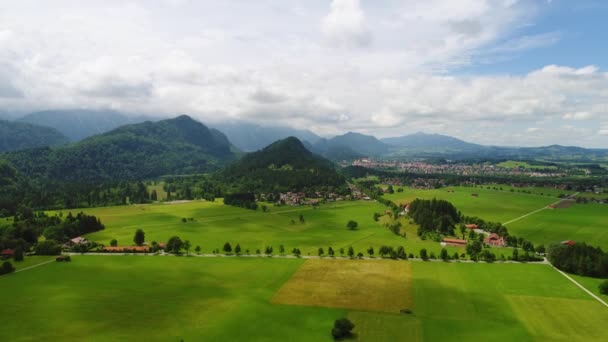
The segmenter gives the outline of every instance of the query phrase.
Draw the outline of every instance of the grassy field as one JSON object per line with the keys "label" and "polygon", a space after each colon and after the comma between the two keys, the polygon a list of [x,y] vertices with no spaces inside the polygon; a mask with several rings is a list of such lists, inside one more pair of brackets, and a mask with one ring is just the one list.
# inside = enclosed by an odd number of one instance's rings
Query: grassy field
{"label": "grassy field", "polygon": [[412,307],[412,297],[410,263],[398,262],[386,262],[386,260],[371,260],[363,262],[359,260],[330,260],[312,259],[307,261],[277,293],[273,299],[273,303],[313,306],[345,308],[356,310],[397,313],[402,309]]}
{"label": "grassy field", "polygon": [[548,165],[550,166],[540,165],[532,165],[526,162],[509,160],[509,161],[502,162],[496,165],[499,167],[506,168],[515,168],[536,169],[534,170],[541,169],[556,170],[557,168],[556,166]]}
{"label": "grassy field", "polygon": [[[105,230],[88,235],[89,239],[106,244],[112,239],[117,238],[119,245],[132,245],[134,232],[138,228],[142,228],[146,234],[146,242],[165,242],[172,236],[177,235],[184,240],[190,240],[193,246],[201,245],[203,253],[210,253],[215,248],[221,249],[225,242],[230,242],[233,247],[239,242],[243,252],[247,249],[253,254],[257,248],[263,252],[266,246],[272,246],[276,254],[281,243],[289,254],[293,248],[300,248],[303,254],[316,255],[320,246],[326,251],[331,245],[337,253],[340,248],[347,250],[352,245],[356,252],[364,252],[371,246],[377,251],[381,245],[397,246],[403,245],[407,251],[416,254],[422,247],[439,253],[440,247],[438,243],[428,241],[422,242],[416,237],[415,227],[410,227],[406,239],[392,233],[381,224],[373,220],[373,212],[385,212],[386,207],[373,201],[339,202],[320,206],[317,210],[310,207],[278,207],[270,206],[270,212],[254,211],[223,205],[220,201],[216,202],[195,201],[186,203],[127,206],[85,209],[85,212],[98,216],[106,226]],[[358,222],[358,230],[348,230],[345,225],[350,219]],[[193,221],[182,223],[182,218],[193,218]],[[299,215],[304,215],[304,224],[299,221]]]}
{"label": "grassy field", "polygon": [[[386,260],[317,260],[254,258],[215,258],[140,256],[76,256],[71,263],[52,263],[0,279],[2,310],[0,341],[74,340],[219,341],[245,340],[250,341],[331,341],[329,332],[335,318],[348,317],[356,324],[357,341],[467,341],[471,340],[498,341],[530,340],[599,341],[608,339],[608,330],[604,329],[608,310],[547,265],[407,262]],[[279,297],[296,298],[301,291],[312,292],[311,302],[279,304]],[[412,309],[414,314],[400,314],[395,310],[404,305]],[[313,298],[323,298],[331,308],[315,302]],[[351,300],[359,304],[354,309]]]}
{"label": "grassy field", "polygon": [[608,339],[608,330],[604,329],[604,323],[608,316],[608,310],[558,273],[546,265],[501,264],[491,265],[482,264],[430,263],[415,262],[413,267],[415,295],[414,296],[416,317],[421,320],[425,339],[433,341],[524,341],[531,340],[596,341]]}
{"label": "grassy field", "polygon": [[14,259],[7,260],[10,261],[17,271],[26,268],[40,264],[55,259],[55,257],[51,256],[25,256],[23,261],[19,261],[19,262],[12,260]]}
{"label": "grassy field", "polygon": [[6,277],[0,278],[0,299],[2,306],[0,341],[76,341],[80,340],[109,341],[137,340],[144,341],[219,341],[252,340],[281,341],[287,337],[297,341],[329,340],[328,333],[334,320],[345,315],[344,310],[270,304],[270,298],[301,264],[302,260],[270,260],[265,258],[232,260],[224,258],[211,259],[162,257],[99,257],[73,257],[72,263],[53,263]]}
{"label": "grassy field", "polygon": [[[408,188],[406,187],[403,192],[396,192],[393,194],[385,194],[386,198],[399,203],[405,203],[410,202],[417,198],[426,199],[430,199],[434,198],[448,200],[457,207],[464,215],[480,217],[487,221],[502,222],[506,222],[535,210],[541,208],[557,201],[557,199],[549,196],[534,195],[512,192],[505,188],[501,191],[478,187],[451,187],[439,189],[428,190]],[[471,195],[474,193],[478,194],[478,198]],[[447,192],[452,189],[455,192]]]}
{"label": "grassy field", "polygon": [[527,239],[536,243],[542,243],[546,245],[565,240],[572,240],[580,242],[586,242],[595,246],[603,247],[604,251],[608,249],[608,230],[606,224],[608,217],[608,207],[603,204],[575,204],[567,208],[551,209],[544,210],[507,225],[510,232],[518,236],[523,236]]}

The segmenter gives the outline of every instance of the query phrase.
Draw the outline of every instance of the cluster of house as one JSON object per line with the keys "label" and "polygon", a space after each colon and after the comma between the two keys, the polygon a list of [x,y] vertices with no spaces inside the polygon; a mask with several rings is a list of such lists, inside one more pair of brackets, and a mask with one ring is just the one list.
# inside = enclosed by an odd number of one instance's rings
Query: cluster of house
{"label": "cluster of house", "polygon": [[[489,246],[496,247],[506,247],[506,240],[501,236],[499,234],[493,233],[488,234],[484,231],[480,229],[477,224],[465,224],[466,228],[474,231],[481,234],[486,234],[486,237],[484,239],[484,243]],[[462,239],[448,238],[444,238],[441,244],[444,245],[463,247],[467,245],[467,241]]]}
{"label": "cluster of house", "polygon": [[396,169],[403,172],[422,174],[448,174],[469,176],[484,175],[524,175],[532,177],[556,177],[566,175],[562,172],[556,172],[548,170],[541,170],[526,168],[506,168],[497,166],[490,163],[478,164],[473,165],[456,163],[438,164],[431,164],[424,162],[408,162],[398,161],[376,160],[366,158],[353,161],[351,165],[380,169]]}

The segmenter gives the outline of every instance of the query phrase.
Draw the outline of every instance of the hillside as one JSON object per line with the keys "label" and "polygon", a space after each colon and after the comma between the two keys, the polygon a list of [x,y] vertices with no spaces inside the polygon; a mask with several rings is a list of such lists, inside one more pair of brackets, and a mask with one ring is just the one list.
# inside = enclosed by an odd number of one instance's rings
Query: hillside
{"label": "hillside", "polygon": [[272,144],[259,151],[248,154],[225,169],[220,175],[227,182],[237,186],[242,190],[271,192],[278,191],[301,191],[318,187],[339,187],[345,184],[344,178],[335,171],[333,163],[312,153],[295,137],[289,137]]}
{"label": "hillside", "polygon": [[372,136],[365,135],[358,133],[348,132],[348,133],[328,139],[321,139],[315,144],[313,144],[313,152],[320,154],[332,160],[345,160],[369,156],[379,156],[389,152],[389,146]]}
{"label": "hillside", "polygon": [[108,180],[121,180],[144,179],[169,174],[188,174],[214,171],[236,157],[234,150],[225,136],[220,132],[213,130],[187,116],[181,116],[176,118],[157,122],[148,122],[124,126],[104,134],[94,136],[77,143],[63,147],[36,149],[6,154],[6,158],[22,173],[30,177],[40,177],[64,181],[92,182]]}
{"label": "hillside", "polygon": [[77,109],[75,110],[52,110],[36,112],[28,114],[17,120],[19,122],[28,123],[51,127],[62,133],[72,141],[78,141],[94,135],[104,133],[124,125],[144,122],[150,118],[143,117],[129,116],[115,111],[107,110],[95,110]]}
{"label": "hillside", "polygon": [[0,120],[0,152],[21,150],[30,148],[59,145],[64,144],[69,142],[68,138],[53,128],[24,123]]}
{"label": "hillside", "polygon": [[297,138],[302,141],[307,141],[313,144],[318,141],[320,137],[308,130],[300,130],[287,127],[274,126],[270,127],[241,122],[234,122],[230,123],[220,123],[213,126],[223,132],[236,147],[244,151],[256,151],[263,148],[276,141],[292,136]]}

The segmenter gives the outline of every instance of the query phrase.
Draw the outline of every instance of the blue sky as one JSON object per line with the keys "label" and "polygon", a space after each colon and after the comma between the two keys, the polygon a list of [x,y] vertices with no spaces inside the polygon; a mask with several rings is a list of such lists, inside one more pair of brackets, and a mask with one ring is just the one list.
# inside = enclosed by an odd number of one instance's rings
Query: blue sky
{"label": "blue sky", "polygon": [[558,37],[556,42],[543,47],[526,50],[505,57],[504,61],[489,63],[481,63],[464,68],[458,72],[474,74],[506,73],[511,74],[524,74],[532,70],[541,68],[549,63],[559,65],[566,65],[576,67],[583,67],[587,65],[594,65],[603,70],[608,69],[608,46],[604,43],[608,29],[608,21],[606,17],[608,13],[608,2],[583,0],[578,1],[554,0],[549,2],[539,2],[540,9],[534,21],[519,31],[514,35],[537,35],[545,33],[554,33]]}
{"label": "blue sky", "polygon": [[281,125],[309,129],[325,137],[352,131],[387,137],[419,132],[440,133],[483,144],[530,146],[557,144],[608,148],[608,54],[604,36],[608,29],[608,1],[461,0],[236,0],[214,1],[176,0],[90,0],[18,1],[0,0],[0,112],[23,113],[36,110],[80,108],[117,110],[122,112],[166,116],[186,113],[206,123],[241,120],[266,125]]}

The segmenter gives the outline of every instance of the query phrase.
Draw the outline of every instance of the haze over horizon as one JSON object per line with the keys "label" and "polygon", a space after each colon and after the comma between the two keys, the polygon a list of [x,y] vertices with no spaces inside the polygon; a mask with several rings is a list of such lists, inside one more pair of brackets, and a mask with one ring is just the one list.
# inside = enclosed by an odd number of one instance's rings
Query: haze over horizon
{"label": "haze over horizon", "polygon": [[180,0],[136,1],[55,1],[47,3],[27,0],[19,1],[0,1],[3,9],[0,15],[0,112],[23,113],[40,110],[80,108],[103,109],[165,117],[185,113],[211,126],[220,121],[240,120],[266,125],[282,125],[330,136],[354,131],[382,138],[422,132],[449,135],[474,143],[507,146],[536,146],[556,144],[608,148],[608,54],[602,34],[608,30],[608,4],[600,1],[422,1],[314,0],[253,2],[236,0],[217,2]]}

